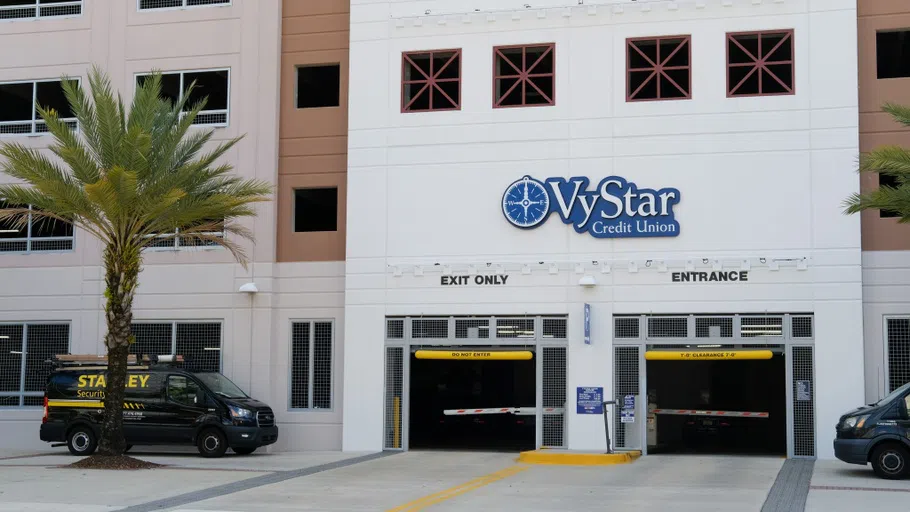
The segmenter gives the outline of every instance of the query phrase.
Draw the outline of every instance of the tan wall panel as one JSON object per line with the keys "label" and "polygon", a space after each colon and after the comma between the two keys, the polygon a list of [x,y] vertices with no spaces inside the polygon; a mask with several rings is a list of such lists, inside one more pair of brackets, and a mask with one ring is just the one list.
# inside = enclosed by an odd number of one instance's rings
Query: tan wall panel
{"label": "tan wall panel", "polygon": [[[277,226],[277,249],[279,261],[336,261],[345,259],[345,226],[346,196],[349,39],[350,8],[349,0],[283,0],[280,118],[278,219]],[[329,233],[293,233],[293,191],[296,187],[339,186],[338,232]],[[334,63],[340,64],[340,107],[301,109],[296,108],[297,67],[301,66]]]}
{"label": "tan wall panel", "polygon": [[[300,261],[337,261],[345,259],[346,173],[279,175],[278,184],[279,207],[278,214],[277,258],[279,262]],[[338,186],[338,231],[332,232],[298,233],[293,231],[294,190],[298,188],[323,187]]]}
{"label": "tan wall panel", "polygon": [[[894,122],[890,116],[881,111],[881,106],[887,102],[910,105],[910,78],[887,79],[881,80],[877,79],[876,31],[910,28],[910,3],[905,0],[859,0],[857,5],[859,18],[858,24],[859,52],[859,111],[860,151],[867,152],[881,146],[894,144],[910,148],[910,130]],[[881,218],[878,211],[870,211],[861,213],[863,250],[910,250],[910,225],[899,225],[896,218]],[[860,186],[863,192],[878,188],[877,174],[861,175]]]}

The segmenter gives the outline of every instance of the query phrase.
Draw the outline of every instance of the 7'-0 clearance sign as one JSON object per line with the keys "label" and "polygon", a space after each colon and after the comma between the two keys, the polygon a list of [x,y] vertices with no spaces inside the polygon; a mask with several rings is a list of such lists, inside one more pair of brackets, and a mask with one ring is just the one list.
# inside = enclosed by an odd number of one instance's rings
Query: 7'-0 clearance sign
{"label": "7'-0 clearance sign", "polygon": [[645,354],[645,360],[666,360],[683,361],[688,360],[692,361],[703,360],[764,360],[773,358],[773,353],[769,350],[733,350],[731,351],[647,351]]}

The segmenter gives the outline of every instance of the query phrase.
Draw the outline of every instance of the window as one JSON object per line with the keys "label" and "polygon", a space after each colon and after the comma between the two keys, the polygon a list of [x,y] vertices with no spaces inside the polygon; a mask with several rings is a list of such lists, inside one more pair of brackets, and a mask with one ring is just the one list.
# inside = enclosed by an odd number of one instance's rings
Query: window
{"label": "window", "polygon": [[877,79],[903,78],[910,77],[910,30],[901,30],[897,31],[881,31],[876,33]]}
{"label": "window", "polygon": [[[215,240],[207,239],[203,239],[193,236],[179,236],[181,231],[177,228],[174,232],[154,236],[160,239],[150,244],[146,249],[155,250],[178,250],[196,248],[216,248],[221,246]],[[199,233],[214,238],[224,238],[224,234],[223,229],[213,231],[203,232]],[[213,225],[218,223],[209,223]]]}
{"label": "window", "polygon": [[340,64],[330,64],[326,65],[315,65],[301,66],[297,68],[297,108],[301,109],[308,108],[336,107],[340,106]]}
{"label": "window", "polygon": [[[895,176],[882,174],[878,174],[879,183],[879,187],[888,187],[895,188],[899,187],[898,179]],[[892,210],[879,210],[879,214],[880,218],[891,218],[900,217],[900,213]]]}
{"label": "window", "polygon": [[168,377],[167,396],[169,400],[185,406],[193,407],[202,405],[200,398],[204,397],[201,392],[201,390],[196,382],[184,376],[170,375]]}
{"label": "window", "polygon": [[139,10],[151,10],[158,9],[179,8],[218,5],[230,5],[232,0],[139,0]]}
{"label": "window", "polygon": [[28,135],[48,132],[46,125],[38,113],[36,105],[57,110],[59,118],[75,129],[77,124],[64,93],[60,80],[35,81],[0,83],[0,135]]}
{"label": "window", "polygon": [[887,318],[886,323],[886,332],[888,375],[888,392],[894,391],[910,381],[910,318]]}
{"label": "window", "polygon": [[727,33],[727,79],[728,97],[741,96],[758,96],[794,94],[795,87],[794,76],[794,55],[793,30],[776,31],[741,33]]}
{"label": "window", "polygon": [[76,16],[82,14],[82,0],[0,0],[0,20],[55,17],[70,16]]}
{"label": "window", "polygon": [[186,370],[196,372],[221,372],[221,322],[134,322],[132,326],[132,333],[135,337],[135,341],[130,347],[130,353],[140,355],[182,355],[184,359],[182,366]]}
{"label": "window", "polygon": [[42,406],[46,383],[50,370],[45,361],[55,355],[69,353],[69,323],[2,323],[0,327],[0,407]]}
{"label": "window", "polygon": [[461,90],[461,49],[456,50],[440,50],[421,52],[407,52],[402,54],[402,112],[411,112],[453,110],[460,110]]}
{"label": "window", "polygon": [[291,342],[291,384],[289,405],[291,409],[332,409],[333,321],[305,321],[292,323]]}
{"label": "window", "polygon": [[[74,241],[74,230],[72,224],[60,221],[43,219],[42,220],[32,219],[32,214],[28,213],[28,225],[22,227],[18,226],[11,220],[0,220],[0,253],[7,252],[41,252],[68,251],[73,249]],[[6,203],[0,200],[0,210],[12,207]],[[32,206],[26,207],[32,212]]]}
{"label": "window", "polygon": [[554,105],[555,101],[555,44],[497,47],[494,51],[494,108],[509,107]]}
{"label": "window", "polygon": [[[207,98],[205,110],[201,111],[195,120],[194,125],[227,126],[229,119],[229,83],[230,73],[228,69],[220,70],[188,71],[166,73],[162,73],[161,84],[161,95],[173,102],[181,101],[190,85],[195,81],[195,86],[183,110],[190,111],[195,104],[203,99]],[[141,85],[149,75],[138,75],[136,84]]]}
{"label": "window", "polygon": [[307,188],[294,190],[294,232],[316,232],[337,231],[338,205],[338,191],[336,187],[330,188]]}
{"label": "window", "polygon": [[632,39],[627,40],[627,101],[686,99],[691,98],[691,45],[690,36]]}

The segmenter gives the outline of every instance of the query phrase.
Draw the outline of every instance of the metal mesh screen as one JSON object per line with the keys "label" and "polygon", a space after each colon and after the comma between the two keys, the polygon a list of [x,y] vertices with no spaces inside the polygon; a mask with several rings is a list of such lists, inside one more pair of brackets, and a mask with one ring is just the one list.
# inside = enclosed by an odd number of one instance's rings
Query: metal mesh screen
{"label": "metal mesh screen", "polygon": [[560,408],[563,412],[551,413],[542,412],[541,430],[543,447],[559,448],[564,446],[565,442],[564,431],[567,386],[566,369],[566,347],[542,347],[542,390],[543,408]]}
{"label": "metal mesh screen", "polygon": [[384,448],[389,449],[402,449],[402,412],[404,347],[387,347],[385,361],[385,410],[384,433]]}
{"label": "metal mesh screen", "polygon": [[177,366],[193,372],[221,372],[221,322],[138,322],[132,324],[131,329],[135,339],[130,348],[130,353],[145,355],[182,355],[185,361]]}
{"label": "metal mesh screen", "polygon": [[311,323],[307,322],[296,322],[291,325],[291,375],[290,408],[299,409],[309,408],[309,390],[310,332]]}
{"label": "metal mesh screen", "polygon": [[455,337],[459,339],[485,339],[489,338],[490,319],[455,319]]}
{"label": "metal mesh screen", "polygon": [[783,336],[783,317],[779,316],[771,316],[767,317],[741,317],[740,337],[779,337]]}
{"label": "metal mesh screen", "polygon": [[648,320],[648,337],[653,338],[686,338],[688,331],[687,317],[650,317]]}
{"label": "metal mesh screen", "polygon": [[639,364],[639,347],[631,346],[615,346],[614,351],[614,398],[618,404],[614,408],[614,443],[615,448],[628,449],[640,448],[639,443],[632,443],[627,434],[636,427],[636,423],[621,423],[621,409],[625,395],[634,395],[638,404],[640,392],[639,387],[640,383]]}
{"label": "metal mesh screen", "polygon": [[542,321],[542,337],[546,339],[567,339],[567,318],[544,318]]}
{"label": "metal mesh screen", "polygon": [[813,326],[812,322],[813,318],[812,316],[795,316],[791,318],[792,338],[813,338]]}
{"label": "metal mesh screen", "polygon": [[793,406],[793,452],[795,457],[815,457],[814,384],[813,371],[813,347],[809,346],[792,346]]}
{"label": "metal mesh screen", "polygon": [[313,364],[313,409],[332,409],[332,359],[333,343],[332,322],[316,322],[314,331]]}
{"label": "metal mesh screen", "polygon": [[44,362],[56,354],[69,354],[69,324],[0,324],[0,407],[39,406],[43,404],[43,396],[47,378],[52,368]]}
{"label": "metal mesh screen", "polygon": [[696,338],[721,337],[733,337],[733,317],[696,317]]}
{"label": "metal mesh screen", "polygon": [[910,381],[910,318],[888,318],[886,324],[888,376],[889,393]]}
{"label": "metal mesh screen", "polygon": [[0,2],[0,19],[17,19],[42,17],[70,16],[82,14],[82,0],[61,1],[59,0],[20,0],[13,2]]}
{"label": "metal mesh screen", "polygon": [[404,339],[404,319],[388,319],[386,329],[386,337],[389,339]]}
{"label": "metal mesh screen", "polygon": [[231,3],[231,0],[139,0],[139,10],[164,9],[168,8],[191,7],[213,5],[226,5]]}
{"label": "metal mesh screen", "polygon": [[534,324],[535,320],[532,318],[496,318],[496,338],[535,338],[535,329]]}
{"label": "metal mesh screen", "polygon": [[44,17],[67,16],[73,16],[81,14],[82,10],[82,1],[80,0],[65,2],[54,0],[39,0],[39,4],[38,17]]}
{"label": "metal mesh screen", "polygon": [[617,317],[614,321],[614,338],[640,338],[640,325],[638,317]]}
{"label": "metal mesh screen", "polygon": [[412,319],[412,338],[448,338],[448,319]]}
{"label": "metal mesh screen", "polygon": [[176,353],[184,356],[184,369],[195,372],[221,372],[221,323],[176,323]]}

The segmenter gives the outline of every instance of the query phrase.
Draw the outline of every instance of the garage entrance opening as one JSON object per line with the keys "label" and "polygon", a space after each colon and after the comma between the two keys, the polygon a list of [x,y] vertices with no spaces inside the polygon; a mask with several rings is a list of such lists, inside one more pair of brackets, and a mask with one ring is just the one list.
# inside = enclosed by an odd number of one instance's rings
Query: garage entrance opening
{"label": "garage entrance opening", "polygon": [[647,445],[649,453],[771,454],[787,455],[787,408],[785,351],[783,345],[769,345],[760,347],[740,347],[724,346],[707,350],[692,351],[649,346],[646,355],[646,387],[648,399]]}
{"label": "garage entrance opening", "polygon": [[413,449],[466,449],[515,451],[535,448],[536,359],[533,348],[473,347],[465,351],[451,349],[417,350],[410,354],[409,446]]}

